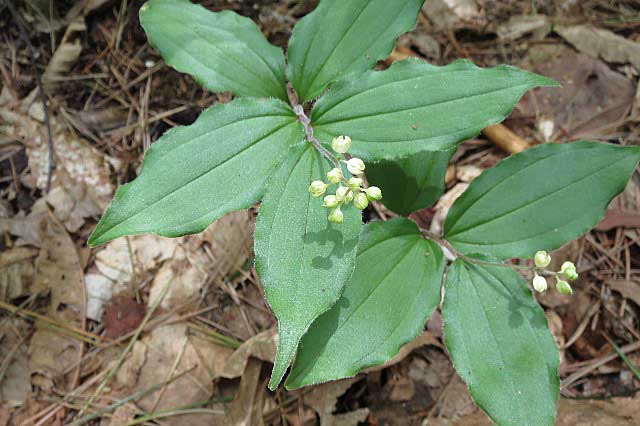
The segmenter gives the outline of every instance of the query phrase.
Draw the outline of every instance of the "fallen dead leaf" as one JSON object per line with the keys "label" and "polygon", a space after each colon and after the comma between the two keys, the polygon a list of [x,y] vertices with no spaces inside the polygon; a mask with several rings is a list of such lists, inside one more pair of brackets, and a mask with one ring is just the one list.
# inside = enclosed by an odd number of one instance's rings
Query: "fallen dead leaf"
{"label": "fallen dead leaf", "polygon": [[595,58],[601,58],[608,62],[617,63],[631,63],[636,69],[640,70],[640,44],[629,39],[618,35],[608,30],[598,28],[588,25],[560,26],[553,27],[555,31],[580,51],[589,55]]}
{"label": "fallen dead leaf", "polygon": [[612,70],[603,62],[561,45],[541,45],[530,49],[527,61],[523,66],[558,81],[563,88],[541,88],[527,94],[519,104],[514,116],[521,114],[527,117],[534,117],[538,119],[537,126],[544,139],[559,141],[598,137],[606,137],[611,134],[628,112],[633,102],[633,83],[626,77]]}
{"label": "fallen dead leaf", "polygon": [[274,327],[254,336],[242,344],[228,359],[218,377],[230,379],[240,377],[243,373],[250,358],[253,357],[268,362],[273,362],[275,355],[277,343],[277,331]]}
{"label": "fallen dead leaf", "polygon": [[255,359],[250,359],[247,363],[241,378],[237,394],[231,404],[228,415],[225,419],[227,426],[263,426],[264,424],[262,415],[264,403],[266,383],[260,383],[260,375],[262,364],[263,363]]}
{"label": "fallen dead leaf", "polygon": [[338,398],[344,394],[358,379],[356,378],[350,378],[326,383],[313,387],[311,391],[303,395],[303,403],[314,409],[320,417],[320,426],[355,426],[360,422],[362,422],[368,417],[369,409],[360,409],[351,413],[337,414],[333,414]]}
{"label": "fallen dead leaf", "polygon": [[54,316],[62,304],[70,307],[79,314],[84,304],[83,295],[83,273],[81,263],[75,246],[65,228],[52,216],[46,216],[41,225],[41,232],[42,248],[39,256],[36,261],[36,268],[35,277],[31,292],[35,294],[51,291],[51,299],[49,309],[50,314]]}
{"label": "fallen dead leaf", "polygon": [[[640,398],[638,396],[631,398],[613,398],[605,400],[573,400],[560,398],[556,426],[603,426],[640,425],[637,414],[640,410]],[[473,413],[457,418],[442,418],[425,420],[422,426],[489,426],[493,424],[483,411],[476,409]]]}
{"label": "fallen dead leaf", "polygon": [[437,234],[441,234],[443,231],[444,222],[449,210],[457,198],[468,188],[469,184],[467,183],[458,183],[441,197],[436,204],[435,207],[436,212],[432,220],[430,228],[430,232]]}
{"label": "fallen dead leaf", "polygon": [[633,301],[640,307],[640,282],[633,280],[610,280],[605,282],[610,288],[619,293],[624,297]]}
{"label": "fallen dead leaf", "polygon": [[133,331],[140,325],[146,313],[146,309],[144,304],[138,302],[132,298],[124,296],[115,296],[106,307],[104,313],[103,322],[105,329],[105,336],[112,339],[116,339]]}
{"label": "fallen dead leaf", "polygon": [[28,349],[27,344],[17,338],[14,332],[9,332],[1,342],[0,347],[0,359],[2,363],[9,361],[0,385],[0,401],[9,402],[13,404],[21,404],[26,400],[31,393],[31,381],[29,368]]}
{"label": "fallen dead leaf", "polygon": [[179,306],[189,301],[194,301],[200,292],[208,277],[205,271],[193,265],[186,256],[184,249],[179,245],[175,250],[171,261],[163,264],[154,277],[151,288],[147,305],[150,307],[154,305],[158,299],[163,293],[165,286],[170,282],[170,286],[168,291],[160,303],[160,307],[167,309],[173,306]]}
{"label": "fallen dead leaf", "polygon": [[78,17],[69,24],[56,50],[50,60],[42,76],[42,83],[45,91],[50,92],[55,86],[55,82],[57,78],[66,75],[77,61],[82,51],[82,46],[80,34],[87,30],[83,17]]}
{"label": "fallen dead leaf", "polygon": [[497,34],[500,39],[505,40],[512,41],[520,38],[527,34],[532,33],[532,38],[535,40],[543,40],[549,32],[551,32],[552,27],[551,23],[546,15],[536,14],[531,15],[519,15],[513,16],[505,23],[499,25],[497,29]]}
{"label": "fallen dead leaf", "polygon": [[[131,355],[122,367],[124,373],[118,375],[118,382],[127,388],[128,393],[144,390],[169,379],[175,365],[174,376],[186,371],[190,371],[169,384],[164,388],[145,396],[136,402],[144,411],[169,409],[207,400],[213,395],[213,378],[220,366],[231,354],[232,350],[188,335],[186,323],[179,323],[156,328],[135,344]],[[168,417],[162,421],[168,425],[176,425],[207,426],[223,424],[223,415],[206,414],[187,414]]]}
{"label": "fallen dead leaf", "polygon": [[368,373],[385,369],[397,364],[403,360],[414,350],[422,346],[431,345],[442,348],[442,345],[438,339],[434,337],[432,333],[427,330],[408,343],[402,346],[397,354],[392,358],[380,366],[376,366],[365,369],[363,372]]}
{"label": "fallen dead leaf", "polygon": [[605,217],[596,225],[595,229],[602,231],[608,231],[615,228],[640,228],[640,215],[638,212],[630,211],[624,211],[619,209],[611,208],[606,211]]}
{"label": "fallen dead leaf", "polygon": [[[50,393],[54,388],[64,390],[69,390],[70,384],[65,373],[76,364],[81,345],[79,341],[41,325],[37,325],[36,330],[31,339],[29,349],[29,368],[32,384]],[[77,314],[66,310],[57,313],[56,318],[69,323],[75,320]]]}

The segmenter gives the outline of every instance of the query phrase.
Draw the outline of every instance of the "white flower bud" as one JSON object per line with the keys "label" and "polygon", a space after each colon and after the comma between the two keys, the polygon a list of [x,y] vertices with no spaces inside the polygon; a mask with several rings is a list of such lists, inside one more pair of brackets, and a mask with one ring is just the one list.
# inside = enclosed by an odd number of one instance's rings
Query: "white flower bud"
{"label": "white flower bud", "polygon": [[547,282],[547,280],[543,277],[536,274],[533,280],[533,286],[536,291],[541,293],[542,292],[546,291],[548,287]]}
{"label": "white flower bud", "polygon": [[333,223],[339,224],[343,223],[344,219],[344,216],[342,212],[339,207],[337,207],[330,211],[329,215],[328,216],[328,220]]}
{"label": "white flower bud", "polygon": [[363,179],[355,177],[351,177],[348,181],[349,186],[352,191],[359,191],[363,184]]}
{"label": "white flower bud", "polygon": [[350,173],[354,175],[359,175],[363,173],[365,169],[365,165],[363,161],[361,159],[357,158],[351,158],[345,163],[347,163],[347,167]]}
{"label": "white flower bud", "polygon": [[339,202],[340,202],[344,201],[347,196],[348,193],[350,192],[348,187],[343,186],[339,186],[336,192],[336,197]]}
{"label": "white flower bud", "polygon": [[332,140],[332,148],[335,152],[343,154],[347,152],[348,152],[352,142],[351,138],[348,136],[338,136]]}
{"label": "white flower bud", "polygon": [[578,275],[576,267],[574,263],[567,261],[561,265],[561,268],[560,273],[566,278],[571,281],[577,280],[578,276]]}
{"label": "white flower bud", "polygon": [[377,201],[381,199],[382,197],[382,193],[380,188],[375,186],[371,186],[364,190],[366,191],[365,192],[367,197],[370,201]]}
{"label": "white flower bud", "polygon": [[572,295],[573,293],[572,289],[568,282],[561,280],[558,279],[556,285],[556,289],[557,289],[559,293],[567,295]]}
{"label": "white flower bud", "polygon": [[534,255],[534,260],[536,267],[542,268],[547,266],[551,263],[551,258],[549,254],[545,251],[539,251]]}
{"label": "white flower bud", "polygon": [[338,206],[339,202],[336,196],[334,195],[328,195],[324,198],[323,203],[323,207],[329,208],[333,208],[337,206]]}
{"label": "white flower bud", "polygon": [[354,207],[359,210],[363,210],[368,207],[369,201],[367,197],[364,193],[360,192],[356,194],[355,193],[353,204],[354,202]]}
{"label": "white flower bud", "polygon": [[354,200],[354,195],[353,191],[348,191],[345,197],[345,203],[349,203]]}
{"label": "white flower bud", "polygon": [[308,190],[312,197],[318,198],[324,194],[328,186],[325,182],[317,180],[311,183]]}
{"label": "white flower bud", "polygon": [[336,167],[331,170],[327,173],[327,177],[328,181],[335,184],[340,182],[343,178],[343,174],[341,169]]}

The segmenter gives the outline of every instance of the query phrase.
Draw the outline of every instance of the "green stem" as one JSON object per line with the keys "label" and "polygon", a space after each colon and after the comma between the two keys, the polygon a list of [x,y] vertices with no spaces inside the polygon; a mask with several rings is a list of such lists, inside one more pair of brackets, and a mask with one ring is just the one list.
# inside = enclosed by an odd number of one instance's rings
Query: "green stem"
{"label": "green stem", "polygon": [[420,228],[421,233],[427,238],[435,242],[442,247],[447,249],[452,255],[469,263],[485,266],[495,267],[510,268],[515,270],[536,271],[544,275],[552,276],[557,273],[532,266],[515,265],[507,263],[498,263],[481,260],[466,256],[457,250],[444,238],[425,229]]}

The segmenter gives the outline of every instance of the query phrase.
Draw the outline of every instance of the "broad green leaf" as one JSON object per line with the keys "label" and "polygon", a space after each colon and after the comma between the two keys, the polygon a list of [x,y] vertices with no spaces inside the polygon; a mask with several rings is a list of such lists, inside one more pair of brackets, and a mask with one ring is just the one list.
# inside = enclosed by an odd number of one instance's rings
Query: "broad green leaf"
{"label": "broad green leaf", "polygon": [[89,244],[95,246],[125,235],[152,233],[172,237],[199,232],[216,219],[230,211],[249,207],[260,199],[264,193],[265,183],[291,146],[302,141],[304,133],[291,109],[280,100],[260,100],[247,98],[236,100],[228,104],[218,104],[204,111],[193,125],[175,128],[169,131],[149,149],[145,156],[141,173],[134,181],[120,187],[110,205],[89,240]]}
{"label": "broad green leaf", "polygon": [[456,370],[467,384],[475,402],[499,425],[528,426],[553,425],[559,389],[557,348],[547,325],[543,311],[534,299],[524,280],[514,271],[508,268],[480,266],[456,260],[449,269],[447,273],[443,311],[445,341]]}
{"label": "broad green leaf", "polygon": [[396,213],[406,215],[431,205],[442,195],[445,185],[445,176],[448,164],[456,149],[452,148],[444,151],[428,151],[420,152],[411,156],[395,160],[384,160],[367,164],[366,172],[369,183],[382,189],[383,197],[382,201],[385,206]]}
{"label": "broad green leaf", "polygon": [[293,358],[300,340],[313,321],[333,305],[339,297],[354,268],[357,243],[362,224],[361,213],[352,206],[343,207],[344,223],[337,225],[327,221],[327,209],[322,208],[322,198],[312,198],[308,192],[309,182],[323,178],[333,165],[308,144],[286,159],[270,181],[260,209],[255,231],[255,256],[256,268],[260,276],[267,300],[278,320],[279,341],[270,384],[271,389],[277,387]]}
{"label": "broad green leaf", "polygon": [[343,294],[333,308],[318,318],[303,338],[293,367],[286,383],[288,389],[353,376],[366,367],[382,364],[397,354],[401,346],[416,337],[422,330],[426,321],[438,305],[444,268],[444,260],[440,248],[434,243],[423,239],[416,224],[406,219],[396,219],[385,222],[371,222],[364,228],[360,239],[354,274],[346,284]]}
{"label": "broad green leaf", "polygon": [[434,66],[419,60],[398,61],[385,71],[370,71],[361,75],[346,77],[331,87],[329,92],[316,103],[311,116],[317,138],[327,145],[337,135],[349,135],[353,141],[351,151],[352,155],[371,160],[377,160],[404,157],[426,150],[445,150],[453,147],[460,142],[475,136],[486,126],[500,122],[507,116],[524,93],[534,87],[557,85],[553,80],[508,66],[482,69],[467,61],[457,61],[445,67]]}
{"label": "broad green leaf", "polygon": [[308,101],[321,94],[329,84],[344,75],[361,72],[372,68],[377,61],[387,57],[395,45],[397,37],[413,28],[424,0],[322,0],[317,8],[296,25],[289,44],[287,73],[301,100]]}
{"label": "broad green leaf", "polygon": [[140,21],[152,45],[159,50],[166,62],[178,71],[191,74],[200,84],[212,91],[233,91],[237,96],[274,97],[287,100],[286,87],[284,54],[281,49],[268,43],[254,22],[231,11],[212,12],[199,5],[192,4],[187,0],[150,0],[140,8]]}
{"label": "broad green leaf", "polygon": [[587,232],[602,218],[611,199],[622,191],[640,159],[640,147],[625,147],[595,142],[582,141],[564,144],[543,144],[507,158],[474,180],[466,191],[453,205],[445,222],[445,234],[447,239],[457,249],[464,253],[484,253],[500,259],[515,257],[529,258],[538,250],[553,250]]}

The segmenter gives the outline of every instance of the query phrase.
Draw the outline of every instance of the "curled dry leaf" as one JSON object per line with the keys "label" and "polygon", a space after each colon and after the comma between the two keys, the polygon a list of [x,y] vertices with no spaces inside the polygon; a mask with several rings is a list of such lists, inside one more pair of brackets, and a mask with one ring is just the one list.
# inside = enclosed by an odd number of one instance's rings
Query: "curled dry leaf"
{"label": "curled dry leaf", "polygon": [[[468,183],[458,183],[440,198],[435,207],[436,212],[431,223],[430,232],[437,234],[442,234],[443,230],[444,221],[447,216],[449,210],[457,198],[466,190],[469,185]],[[446,248],[443,253],[448,254]]]}
{"label": "curled dry leaf", "polygon": [[311,391],[303,395],[303,402],[317,412],[320,418],[320,426],[355,426],[360,422],[365,421],[369,413],[368,409],[360,409],[350,413],[340,414],[333,414],[338,398],[344,394],[359,379],[355,378],[350,378],[326,383],[313,387]]}
{"label": "curled dry leaf", "polygon": [[254,336],[242,344],[228,359],[218,376],[229,379],[240,377],[246,368],[248,362],[251,357],[259,359],[268,362],[273,362],[275,355],[278,335],[276,328],[272,328]]}

